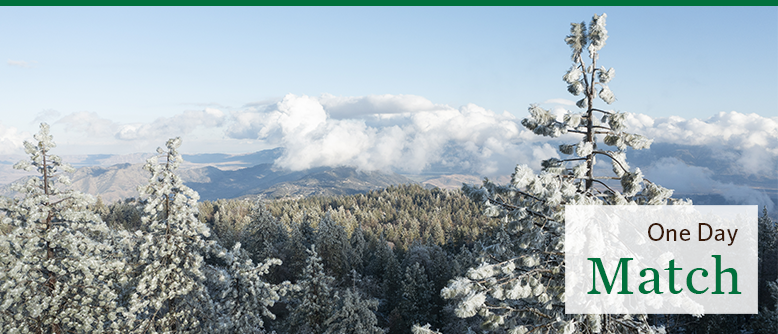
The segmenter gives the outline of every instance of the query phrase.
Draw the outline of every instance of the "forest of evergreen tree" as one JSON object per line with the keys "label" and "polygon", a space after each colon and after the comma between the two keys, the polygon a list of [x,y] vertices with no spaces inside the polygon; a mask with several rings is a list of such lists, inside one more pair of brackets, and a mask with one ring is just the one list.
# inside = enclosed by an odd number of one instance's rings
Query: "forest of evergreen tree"
{"label": "forest of evergreen tree", "polygon": [[[272,283],[287,281],[304,285],[319,274],[320,307],[327,313],[302,315],[298,307],[310,292],[293,294],[281,299],[271,310],[276,316],[275,320],[265,322],[265,328],[279,332],[342,333],[361,333],[370,331],[352,330],[335,320],[326,323],[328,318],[342,316],[339,309],[355,307],[362,314],[351,314],[357,323],[371,324],[390,333],[409,333],[414,324],[428,324],[444,333],[481,332],[482,318],[458,318],[453,312],[454,304],[440,297],[440,292],[449,280],[462,275],[492,254],[489,250],[502,244],[508,237],[500,220],[483,216],[483,207],[472,201],[459,190],[428,189],[416,184],[395,186],[363,194],[333,197],[314,197],[291,200],[256,201],[244,199],[199,202],[199,219],[208,225],[214,233],[212,237],[228,249],[239,241],[257,263],[269,258],[281,258],[282,265],[273,267],[265,277]],[[776,295],[771,295],[767,283],[778,279],[778,229],[764,211],[760,218],[760,310],[770,311],[759,315],[707,315],[700,318],[687,315],[652,315],[650,321],[666,324],[666,333],[732,333],[742,331],[757,333],[775,333],[766,316],[776,310]],[[140,225],[141,208],[134,198],[108,205],[99,204],[94,208],[112,228],[134,230]],[[308,251],[313,245],[318,255],[316,266],[306,270],[313,259]]]}
{"label": "forest of evergreen tree", "polygon": [[[317,274],[319,286],[321,315],[300,315],[301,298],[310,298],[310,292],[292,294],[280,300],[271,310],[277,317],[274,321],[265,322],[265,327],[278,332],[297,332],[302,329],[316,333],[327,333],[326,321],[346,305],[359,305],[363,313],[369,310],[374,314],[372,324],[393,333],[407,333],[413,324],[420,323],[459,332],[479,321],[466,321],[455,316],[439,293],[450,279],[465,272],[479,261],[479,250],[491,246],[490,240],[499,234],[498,221],[480,214],[482,208],[458,190],[427,189],[417,184],[396,186],[363,194],[334,197],[314,197],[292,200],[257,201],[245,199],[206,201],[199,203],[199,219],[211,229],[213,239],[228,249],[239,242],[256,263],[268,258],[279,258],[284,264],[272,268],[264,277],[273,285],[288,281],[306,287]],[[111,228],[135,231],[141,226],[142,206],[134,198],[107,205],[98,202],[94,208]],[[317,257],[315,266],[310,263]],[[314,248],[317,256],[310,254]]]}
{"label": "forest of evergreen tree", "polygon": [[[173,173],[180,157],[175,149],[181,140],[170,139],[167,150],[158,150],[167,161],[150,160],[146,167],[153,173],[149,185],[139,188],[146,196],[107,204],[53,184],[60,160],[46,151],[54,146],[45,124],[37,138],[45,138],[36,146],[30,144],[31,160],[18,165],[38,167],[43,176],[16,186],[22,198],[3,198],[0,249],[3,253],[0,274],[0,327],[9,333],[122,332],[151,332],[404,333],[507,333],[511,330],[493,325],[492,315],[481,312],[463,313],[457,300],[445,297],[462,276],[476,277],[486,263],[513,258],[528,246],[504,220],[484,214],[489,208],[465,193],[474,189],[455,190],[427,189],[418,184],[400,185],[356,195],[269,200],[235,199],[197,202],[197,196]],[[775,333],[778,325],[778,284],[778,230],[765,209],[759,219],[759,315],[649,315],[643,320],[666,333]],[[73,314],[58,311],[64,307]]]}

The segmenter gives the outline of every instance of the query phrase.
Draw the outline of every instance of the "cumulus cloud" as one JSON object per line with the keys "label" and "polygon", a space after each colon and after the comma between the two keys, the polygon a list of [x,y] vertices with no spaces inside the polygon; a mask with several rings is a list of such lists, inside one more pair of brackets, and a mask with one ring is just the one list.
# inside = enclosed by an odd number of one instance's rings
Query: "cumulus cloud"
{"label": "cumulus cloud", "polygon": [[23,144],[24,140],[28,140],[32,139],[29,133],[19,131],[16,127],[8,127],[1,123],[0,124],[0,154],[18,154],[23,153]]}
{"label": "cumulus cloud", "polygon": [[[232,112],[233,121],[225,129],[229,138],[265,140],[268,144],[284,147],[286,153],[276,161],[277,166],[297,170],[323,166],[349,165],[368,170],[380,170],[410,173],[436,172],[451,173],[468,173],[491,177],[508,175],[517,164],[527,164],[537,170],[541,160],[558,156],[557,147],[558,142],[574,143],[580,140],[580,135],[569,134],[557,139],[538,136],[521,126],[520,119],[508,113],[498,113],[470,104],[458,108],[434,104],[425,99],[411,96],[337,97],[327,95],[317,98],[289,94],[279,101]],[[650,179],[682,194],[721,195],[730,203],[763,206],[774,212],[776,202],[764,191],[742,184],[721,181],[720,172],[735,180],[746,182],[747,178],[732,178],[734,174],[757,175],[774,181],[778,151],[778,119],[729,111],[704,120],[677,117],[655,118],[639,114],[630,115],[627,120],[628,131],[645,135],[660,143],[706,146],[714,152],[711,156],[697,159],[706,166],[692,166],[658,151],[659,160],[642,170]],[[548,101],[554,114],[561,115],[564,111],[564,101]]]}
{"label": "cumulus cloud", "polygon": [[[184,112],[168,117],[161,117],[150,123],[116,123],[93,112],[70,113],[54,123],[64,125],[66,132],[86,134],[92,140],[90,145],[124,145],[129,149],[146,150],[148,145],[175,136],[184,136],[212,144],[210,150],[221,150],[220,146],[240,144],[266,147],[283,146],[286,153],[276,161],[277,165],[297,170],[321,166],[349,165],[368,170],[380,170],[413,173],[432,171],[479,174],[486,176],[508,175],[516,164],[527,164],[538,170],[541,160],[557,156],[556,146],[558,142],[576,143],[581,136],[569,134],[555,140],[536,135],[522,127],[518,118],[509,113],[498,113],[470,104],[457,108],[434,103],[420,96],[408,95],[376,95],[356,97],[345,97],[326,94],[318,97],[290,95],[275,100],[254,103],[228,112],[213,108]],[[645,135],[660,143],[688,145],[703,145],[718,150],[712,158],[745,174],[774,175],[778,158],[778,118],[729,111],[704,120],[677,117],[655,118],[638,113],[627,117],[628,131]],[[561,98],[543,102],[554,114],[561,115],[572,102]],[[57,111],[47,110],[37,116],[41,120],[59,117]],[[223,147],[234,152],[248,148]]]}
{"label": "cumulus cloud", "polygon": [[8,65],[11,66],[23,68],[32,68],[38,62],[36,61],[17,61],[8,59],[7,62]]}
{"label": "cumulus cloud", "polygon": [[99,117],[97,113],[83,111],[69,114],[56,121],[54,124],[64,124],[66,131],[83,132],[90,136],[102,137],[114,135],[119,126],[119,125],[110,120]]}
{"label": "cumulus cloud", "polygon": [[[189,134],[199,127],[210,128],[219,127],[225,124],[228,115],[218,109],[210,108],[195,111],[191,110],[169,117],[161,117],[149,123],[118,123],[102,117],[98,113],[85,111],[70,113],[53,123],[65,126],[65,132],[83,133],[92,138],[116,139],[124,141],[142,140],[141,141],[162,139]],[[50,114],[39,114],[39,118],[49,118],[60,113],[54,112]]]}
{"label": "cumulus cloud", "polygon": [[674,189],[676,193],[689,194],[701,194],[705,195],[718,194],[724,197],[728,202],[743,205],[757,205],[761,207],[767,207],[768,211],[773,212],[775,204],[765,192],[742,185],[721,182],[713,179],[714,174],[708,167],[690,166],[675,158],[667,157],[658,160],[643,171],[647,178],[664,186]]}
{"label": "cumulus cloud", "polygon": [[190,133],[196,128],[200,126],[205,127],[215,127],[222,126],[226,119],[226,114],[219,109],[209,108],[198,111],[186,111],[172,117],[161,117],[151,123],[145,123],[123,124],[119,126],[115,133],[116,138],[122,140],[153,139],[174,137]]}
{"label": "cumulus cloud", "polygon": [[693,118],[688,120],[677,116],[655,119],[643,114],[632,114],[627,119],[627,125],[630,132],[640,133],[652,139],[656,142],[706,146],[718,152],[712,158],[725,161],[741,173],[757,175],[776,171],[778,156],[778,117],[765,117],[754,113],[746,114],[733,111],[731,112],[721,112],[705,120]]}
{"label": "cumulus cloud", "polygon": [[[508,113],[498,114],[472,104],[457,109],[447,106],[433,104],[425,99],[413,96],[392,96],[386,95],[355,98],[343,98],[326,95],[318,99],[306,96],[296,96],[289,94],[277,103],[233,113],[235,121],[226,131],[229,137],[263,139],[286,148],[286,153],[275,162],[280,166],[297,170],[321,166],[351,165],[370,170],[395,170],[405,172],[420,172],[433,166],[460,172],[475,172],[486,175],[509,169],[517,163],[533,163],[557,154],[549,144],[534,145],[530,142],[520,140],[522,132],[526,132],[515,117]],[[392,123],[375,124],[375,115],[395,115]]]}
{"label": "cumulus cloud", "polygon": [[262,143],[243,143],[244,147],[240,148],[230,147],[237,141],[230,139],[224,140],[223,126],[230,120],[230,116],[219,109],[206,108],[201,110],[189,110],[167,117],[160,117],[149,123],[122,123],[103,117],[99,113],[84,111],[70,113],[60,117],[60,113],[54,110],[45,110],[36,116],[35,123],[47,122],[54,126],[52,130],[60,147],[59,154],[96,154],[101,153],[122,154],[152,151],[167,139],[177,136],[185,137],[185,145],[210,152],[216,151],[233,153],[242,149],[257,150],[268,148]]}
{"label": "cumulus cloud", "polygon": [[356,118],[378,118],[385,117],[389,115],[403,114],[424,111],[446,110],[448,106],[434,104],[430,101],[420,96],[410,95],[374,95],[359,97],[339,97],[329,94],[324,94],[318,99],[320,103],[327,111],[330,117],[335,119]]}
{"label": "cumulus cloud", "polygon": [[[253,105],[247,109],[232,112],[232,120],[226,131],[227,137],[239,139],[261,139],[270,144],[286,147],[287,153],[276,162],[283,167],[302,169],[319,166],[351,165],[366,169],[394,170],[404,172],[418,172],[432,169],[493,175],[509,173],[517,163],[526,163],[536,168],[540,160],[556,156],[555,145],[548,138],[537,136],[522,127],[519,119],[508,113],[499,114],[472,104],[457,108],[433,103],[422,97],[410,95],[381,95],[357,97],[341,97],[325,94],[318,98],[289,94],[278,102]],[[715,159],[720,159],[745,174],[765,174],[775,170],[778,153],[778,119],[729,111],[704,120],[677,117],[657,118],[634,113],[627,118],[628,131],[645,135],[659,142],[687,145],[704,145],[718,150]],[[552,112],[560,117],[571,102],[562,98],[543,102],[551,107]],[[581,138],[566,134],[559,140],[574,142]]]}
{"label": "cumulus cloud", "polygon": [[50,122],[60,117],[60,112],[57,111],[53,109],[47,109],[38,113],[33,121],[34,124],[39,124],[43,122]]}
{"label": "cumulus cloud", "polygon": [[754,113],[746,114],[733,111],[729,112],[720,112],[714,116],[704,120],[693,118],[688,120],[678,116],[674,116],[656,119],[640,114],[629,115],[627,122],[630,131],[640,133],[653,138],[658,142],[679,143],[690,145],[718,145],[739,150],[743,150],[758,147],[766,148],[766,152],[774,156],[778,155],[778,117],[765,117]]}

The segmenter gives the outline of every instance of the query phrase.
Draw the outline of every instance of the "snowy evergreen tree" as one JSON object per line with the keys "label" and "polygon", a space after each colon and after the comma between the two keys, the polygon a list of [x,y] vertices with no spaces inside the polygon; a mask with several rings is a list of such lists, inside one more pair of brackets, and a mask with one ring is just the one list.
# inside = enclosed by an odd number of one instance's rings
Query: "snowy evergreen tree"
{"label": "snowy evergreen tree", "polygon": [[382,236],[378,239],[378,243],[367,269],[368,273],[380,280],[383,298],[386,302],[382,302],[382,310],[388,313],[396,306],[401,298],[395,291],[399,291],[401,278],[400,266],[394,252],[390,247],[387,241]]}
{"label": "snowy evergreen tree", "polygon": [[334,307],[332,298],[334,293],[332,286],[334,278],[326,274],[320,258],[316,251],[315,245],[308,250],[309,256],[306,262],[306,266],[303,270],[302,277],[297,283],[299,290],[297,294],[298,300],[295,306],[291,308],[291,313],[289,317],[289,327],[295,332],[320,334],[325,331],[324,323],[333,313]]}
{"label": "snowy evergreen tree", "polygon": [[427,244],[444,245],[446,242],[446,237],[442,227],[439,221],[435,219],[428,228],[428,237]]}
{"label": "snowy evergreen tree", "polygon": [[241,248],[240,243],[236,243],[231,251],[221,255],[228,264],[228,268],[219,268],[211,267],[206,272],[215,303],[215,313],[219,318],[213,320],[208,332],[215,333],[263,333],[264,322],[262,318],[275,319],[275,315],[269,310],[290,289],[294,290],[296,287],[287,282],[277,285],[271,284],[263,280],[262,276],[267,274],[271,266],[280,265],[281,261],[277,259],[268,259],[258,265],[254,265],[247,252]]}
{"label": "snowy evergreen tree", "polygon": [[403,317],[403,322],[406,330],[414,324],[422,322],[432,322],[436,321],[435,317],[432,311],[436,308],[432,300],[435,293],[434,285],[425,273],[425,268],[420,265],[420,262],[416,262],[406,268],[401,285],[401,299],[399,307],[401,313]]}
{"label": "snowy evergreen tree", "polygon": [[255,261],[259,261],[269,258],[278,258],[281,252],[280,248],[287,242],[287,233],[284,226],[274,217],[270,213],[262,202],[258,201],[252,206],[249,216],[249,222],[243,230],[239,239],[249,253]]}
{"label": "snowy evergreen tree", "polygon": [[338,298],[337,310],[328,318],[324,324],[326,327],[325,334],[382,334],[383,330],[376,326],[377,320],[374,312],[378,306],[378,300],[365,300],[354,288],[346,290],[342,297]]}
{"label": "snowy evergreen tree", "polygon": [[24,142],[25,151],[30,155],[30,161],[21,161],[13,167],[29,171],[35,169],[41,175],[13,185],[12,189],[24,196],[19,199],[1,199],[0,211],[4,211],[3,224],[11,228],[9,233],[0,235],[0,333],[59,333],[116,331],[122,323],[121,308],[117,306],[117,286],[126,282],[121,254],[115,252],[112,238],[106,225],[97,215],[87,208],[95,203],[93,197],[71,190],[65,190],[56,184],[69,185],[69,179],[58,172],[74,172],[72,168],[50,152],[56,146],[47,124],[43,123],[34,137],[37,143]]}
{"label": "snowy evergreen tree", "polygon": [[368,244],[365,235],[364,231],[361,226],[358,226],[352,233],[350,240],[350,252],[347,258],[349,262],[349,267],[361,273],[364,272],[365,263],[366,261],[365,257],[368,251]]}
{"label": "snowy evergreen tree", "polygon": [[[575,156],[567,159],[549,159],[542,162],[542,171],[538,176],[527,166],[517,166],[508,185],[497,185],[487,179],[481,188],[464,186],[463,191],[470,197],[486,206],[485,214],[503,219],[509,239],[501,245],[488,246],[486,250],[495,252],[496,257],[486,255],[479,266],[470,269],[466,275],[453,280],[440,292],[445,298],[456,300],[456,316],[467,318],[479,315],[483,320],[482,327],[489,330],[516,333],[538,332],[634,332],[647,333],[655,330],[647,324],[645,315],[565,315],[564,310],[564,230],[564,205],[687,204],[670,198],[672,191],[645,180],[639,168],[632,169],[625,161],[627,147],[638,149],[648,148],[652,141],[640,135],[625,132],[626,113],[593,108],[597,96],[609,105],[616,100],[607,85],[614,77],[614,69],[597,68],[599,53],[607,38],[604,15],[595,15],[588,27],[585,23],[572,23],[571,34],[565,40],[572,49],[573,66],[563,77],[571,94],[584,96],[577,104],[584,112],[567,112],[561,119],[535,104],[529,107],[530,116],[521,123],[536,134],[553,137],[565,134],[579,134],[583,138],[577,143],[560,145],[559,149],[562,154]],[[610,159],[614,176],[595,176],[596,156]],[[606,150],[598,147],[598,138],[615,150]],[[588,50],[590,64],[585,62],[581,52]],[[510,253],[515,256],[505,259]]]}
{"label": "snowy evergreen tree", "polygon": [[316,230],[316,245],[317,251],[329,272],[339,279],[345,277],[350,270],[348,256],[351,252],[350,247],[350,243],[345,229],[333,219],[330,210],[321,219]]}
{"label": "snowy evergreen tree", "polygon": [[774,333],[778,333],[778,280],[768,283],[770,294],[775,303],[772,308],[764,307],[760,309],[755,321],[752,321],[752,329],[757,333],[761,334]]}
{"label": "snowy evergreen tree", "polygon": [[414,324],[411,329],[411,333],[416,334],[440,334],[442,333],[433,329],[432,329],[430,324],[425,324],[427,325],[422,326],[418,324]]}
{"label": "snowy evergreen tree", "polygon": [[436,326],[445,326],[440,314],[445,302],[437,292],[446,285],[447,281],[453,276],[450,259],[442,248],[436,244],[422,244],[416,241],[405,255],[401,267],[405,268],[401,283],[401,294],[400,309],[405,322],[406,331],[412,324],[428,322]]}
{"label": "snowy evergreen tree", "polygon": [[775,252],[778,247],[778,226],[768,215],[767,207],[764,207],[762,213],[758,221],[759,239],[758,237],[759,248],[758,252],[759,256],[759,263],[771,262],[776,259],[769,257],[775,257],[775,254],[769,254]]}
{"label": "snowy evergreen tree", "polygon": [[285,265],[287,272],[290,273],[291,277],[297,277],[301,276],[308,256],[308,250],[313,244],[313,239],[314,231],[306,219],[298,223],[291,222],[289,237],[288,241],[284,246],[284,253],[288,260]]}
{"label": "snowy evergreen tree", "polygon": [[776,275],[778,254],[778,228],[774,222],[769,217],[765,207],[759,221],[759,237],[758,241],[759,245],[758,249],[759,255],[759,280],[760,288],[759,292],[760,306],[759,314],[755,318],[751,326],[757,333],[778,333],[778,280],[776,280]]}
{"label": "snowy evergreen tree", "polygon": [[147,185],[139,187],[139,191],[146,197],[141,231],[135,232],[143,239],[139,244],[138,254],[140,274],[131,301],[132,329],[137,332],[202,332],[213,314],[214,306],[205,285],[204,262],[203,258],[214,242],[206,240],[210,233],[208,227],[197,218],[197,193],[185,186],[175,171],[183,159],[177,150],[181,143],[180,137],[166,141],[167,150],[158,147],[158,155],[148,159],[143,168],[152,174]]}

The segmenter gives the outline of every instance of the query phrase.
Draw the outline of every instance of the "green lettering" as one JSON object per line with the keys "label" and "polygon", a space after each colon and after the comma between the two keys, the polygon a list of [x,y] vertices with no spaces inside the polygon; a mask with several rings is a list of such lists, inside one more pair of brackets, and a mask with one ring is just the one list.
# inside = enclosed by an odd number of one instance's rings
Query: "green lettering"
{"label": "green lettering", "polygon": [[634,258],[620,258],[619,263],[614,274],[613,279],[609,281],[602,262],[601,258],[588,258],[593,264],[593,289],[586,294],[600,294],[600,292],[596,290],[596,277],[595,273],[599,270],[600,276],[608,294],[612,293],[611,292],[620,268],[621,268],[622,284],[622,290],[617,294],[634,294],[628,290],[628,284],[627,268],[628,262]]}
{"label": "green lettering", "polygon": [[670,260],[669,264],[670,266],[671,267],[664,269],[669,271],[669,289],[671,293],[676,294],[677,294],[683,291],[683,289],[675,290],[675,279],[674,272],[677,270],[682,270],[682,268],[675,268],[674,264],[674,260]]}
{"label": "green lettering", "polygon": [[[662,294],[659,288],[659,275],[657,270],[653,268],[647,268],[642,270],[641,270],[640,274],[641,278],[646,276],[646,272],[650,270],[653,274],[653,279],[647,280],[640,284],[639,291],[643,294],[648,294],[652,292],[658,294]],[[646,290],[645,286],[652,281],[653,283],[653,290]]]}
{"label": "green lettering", "polygon": [[711,294],[725,294],[721,289],[721,274],[727,272],[725,273],[730,273],[732,280],[732,291],[728,294],[742,294],[737,289],[737,271],[733,268],[729,268],[721,271],[721,255],[712,255],[716,260],[716,290]]}
{"label": "green lettering", "polygon": [[694,272],[700,270],[702,271],[701,275],[704,277],[708,276],[708,271],[702,268],[696,268],[692,270],[691,270],[689,274],[687,276],[687,282],[686,282],[689,289],[689,290],[695,294],[701,294],[706,292],[709,288],[705,288],[704,290],[700,291],[695,289],[693,285],[693,276]]}

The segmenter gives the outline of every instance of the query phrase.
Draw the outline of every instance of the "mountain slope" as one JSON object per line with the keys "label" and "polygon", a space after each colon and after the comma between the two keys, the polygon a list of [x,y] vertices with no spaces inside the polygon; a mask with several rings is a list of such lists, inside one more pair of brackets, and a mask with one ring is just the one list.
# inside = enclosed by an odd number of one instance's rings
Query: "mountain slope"
{"label": "mountain slope", "polygon": [[390,174],[379,172],[370,172],[358,171],[354,168],[348,167],[337,167],[335,168],[319,168],[297,180],[279,183],[260,192],[264,197],[275,198],[319,196],[349,195],[387,187],[391,185],[417,183],[399,174]]}
{"label": "mountain slope", "polygon": [[[392,185],[414,183],[416,182],[397,174],[389,174],[378,172],[362,172],[350,167],[323,167],[300,171],[293,171],[277,168],[268,162],[251,167],[234,170],[222,170],[211,166],[178,170],[179,174],[187,186],[198,192],[202,200],[214,200],[222,198],[232,198],[261,195],[266,198],[304,197],[314,195],[338,195],[353,194],[386,187]],[[138,186],[148,183],[149,173],[142,169],[143,164],[124,163],[106,167],[96,166],[79,168],[71,177],[71,187],[79,191],[101,197],[106,201],[110,202],[130,197],[139,197]],[[6,186],[0,191],[5,195],[12,195]]]}

